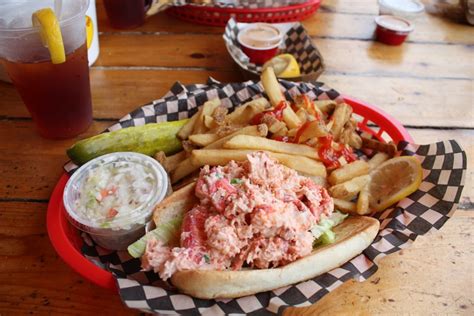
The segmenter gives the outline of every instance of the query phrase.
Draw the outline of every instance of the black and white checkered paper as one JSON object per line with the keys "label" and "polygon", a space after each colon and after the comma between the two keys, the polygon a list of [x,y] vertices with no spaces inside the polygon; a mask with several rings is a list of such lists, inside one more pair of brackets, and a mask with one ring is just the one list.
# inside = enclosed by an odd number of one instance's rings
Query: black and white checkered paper
{"label": "black and white checkered paper", "polygon": [[[302,75],[300,80],[304,81],[315,80],[324,70],[323,60],[322,56],[314,44],[301,23],[296,22],[292,23],[284,23],[272,24],[279,28],[282,33],[285,34],[280,50],[279,54],[287,53],[293,55],[298,63]],[[240,68],[255,75],[259,75],[262,70],[262,66],[251,63],[248,56],[243,52],[237,39],[238,32],[247,26],[247,23],[238,23],[235,19],[231,18],[227,23],[223,37],[228,51],[231,56]]]}
{"label": "black and white checkered paper", "polygon": [[[406,155],[413,155],[421,159],[423,170],[423,181],[419,189],[394,207],[376,215],[381,224],[379,233],[373,242],[363,253],[340,267],[313,279],[301,283],[254,295],[235,299],[217,300],[207,300],[197,299],[177,292],[168,284],[161,281],[155,273],[141,271],[139,259],[132,258],[125,252],[111,252],[94,245],[87,235],[83,235],[84,239],[83,253],[88,259],[112,272],[117,281],[120,295],[124,303],[131,308],[168,315],[210,315],[233,314],[266,315],[281,314],[287,306],[309,306],[349,279],[364,281],[376,272],[378,260],[387,255],[409,247],[416,237],[441,228],[454,212],[461,196],[466,170],[466,155],[455,140],[451,140],[428,145],[399,144],[399,149]],[[222,84],[210,78],[207,85],[190,85],[186,86],[176,83],[164,97],[141,107],[123,118],[108,130],[113,130],[147,123],[181,119],[191,116],[205,101],[218,97],[225,106],[232,108],[248,101],[262,96],[264,90],[260,84],[250,81],[242,83]],[[340,94],[320,83],[297,83],[281,81],[288,99],[305,92],[311,99],[331,99],[340,100]]]}

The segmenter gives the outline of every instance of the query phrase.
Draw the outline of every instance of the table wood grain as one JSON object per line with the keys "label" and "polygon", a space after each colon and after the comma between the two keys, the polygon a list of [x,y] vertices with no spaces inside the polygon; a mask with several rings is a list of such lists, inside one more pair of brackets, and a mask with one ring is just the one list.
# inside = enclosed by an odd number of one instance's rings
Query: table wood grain
{"label": "table wood grain", "polygon": [[[474,162],[474,28],[425,14],[416,21],[416,29],[403,46],[391,47],[373,41],[374,17],[379,12],[375,0],[325,0],[317,13],[303,23],[325,59],[327,69],[320,79],[343,93],[379,106],[402,122],[417,143],[431,143],[439,140],[456,139],[468,154],[468,171],[459,209],[441,230],[419,238],[407,249],[381,259],[377,273],[364,283],[347,282],[309,308],[290,308],[286,315],[351,314],[474,314],[473,261],[474,188],[473,184]],[[94,108],[94,123],[87,132],[74,139],[55,141],[40,138],[34,131],[31,119],[19,96],[10,84],[0,82],[0,315],[37,314],[95,314],[136,315],[140,312],[125,308],[117,295],[83,280],[60,259],[49,242],[45,225],[46,210],[49,197],[62,172],[62,166],[66,159],[65,149],[79,139],[96,134],[133,109],[163,95],[176,80],[185,83],[202,83],[210,76],[224,82],[241,81],[239,70],[228,55],[221,38],[223,28],[194,25],[176,20],[162,13],[149,19],[142,27],[128,31],[119,31],[109,27],[101,0],[97,2],[101,53],[90,73]]]}

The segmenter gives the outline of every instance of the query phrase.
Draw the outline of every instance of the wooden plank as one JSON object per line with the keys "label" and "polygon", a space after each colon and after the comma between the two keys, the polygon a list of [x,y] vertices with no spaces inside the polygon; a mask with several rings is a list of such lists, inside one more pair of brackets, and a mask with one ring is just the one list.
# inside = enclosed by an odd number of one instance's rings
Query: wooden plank
{"label": "wooden plank", "polygon": [[[375,28],[374,19],[377,13],[364,15],[356,15],[329,11],[324,9],[331,6],[324,1],[321,10],[302,22],[309,35],[316,37],[346,38],[368,40],[372,40]],[[113,29],[108,22],[102,3],[98,3],[98,17],[99,31],[105,33],[166,33],[181,34],[185,33],[200,34],[222,34],[225,27],[213,27],[190,23],[176,19],[163,12],[149,18],[143,26],[130,30],[123,30]],[[415,31],[409,36],[408,41],[415,42],[432,42],[466,44],[472,44],[471,27],[467,25],[463,25],[455,22],[426,14],[417,19]]]}
{"label": "wooden plank", "polygon": [[30,313],[79,314],[97,314],[105,312],[116,315],[130,315],[135,313],[123,306],[118,295],[108,290],[102,289],[88,282],[69,268],[58,256],[49,241],[46,229],[46,203],[9,203],[1,202],[0,207],[0,256],[2,260],[0,266],[0,310],[3,315],[14,315]]}
{"label": "wooden plank", "polygon": [[365,282],[361,283],[352,280],[346,283],[324,297],[316,304],[308,308],[300,309],[290,308],[284,316],[297,315],[353,315],[356,311],[357,315],[390,314],[398,314],[423,315],[427,313],[427,306],[431,314],[459,314],[470,315],[474,313],[472,278],[472,262],[474,260],[472,239],[474,219],[471,212],[462,212],[458,211],[453,218],[448,221],[439,232],[434,232],[418,238],[411,247],[383,258],[379,264],[379,270]]}
{"label": "wooden plank", "polygon": [[405,125],[416,126],[474,127],[474,114],[473,110],[474,90],[474,80],[455,80],[441,79],[437,80],[413,78],[371,77],[344,75],[323,74],[319,79],[338,91],[344,94],[380,107]]}
{"label": "wooden plank", "polygon": [[[178,81],[184,84],[205,83],[209,76],[224,82],[243,81],[238,72],[221,71],[189,70],[184,71],[170,70],[117,70],[92,68],[90,73],[94,115],[95,118],[114,118],[118,119],[138,107],[155,99],[162,97],[171,87],[174,83]],[[13,85],[0,82],[0,106],[2,110],[1,115],[9,117],[31,117],[15,89]]]}
{"label": "wooden plank", "polygon": [[[102,34],[100,38],[101,52],[95,66],[144,66],[167,67],[197,67],[215,69],[237,69],[226,49],[221,35],[203,34],[147,34],[122,33],[118,34]],[[179,43],[179,45],[168,45],[165,43]],[[136,58],[129,58],[133,55]]]}
{"label": "wooden plank", "polygon": [[[62,166],[67,160],[65,150],[74,143],[77,139],[97,134],[113,122],[95,122],[87,133],[74,139],[58,141],[43,139],[34,133],[32,121],[0,121],[0,159],[0,172],[2,176],[0,180],[0,199],[32,199],[45,200],[49,198],[55,184],[62,173]],[[468,157],[474,156],[474,130],[447,130],[425,129],[407,129],[418,143],[430,143],[442,140],[456,139],[467,152]],[[466,188],[462,195],[474,201],[473,179],[474,173],[474,160],[470,159],[468,163],[468,172],[466,176]],[[17,144],[26,144],[21,147]]]}
{"label": "wooden plank", "polygon": [[[321,53],[325,57],[327,73],[361,74],[375,76],[420,77],[470,79],[474,77],[474,66],[472,62],[472,47],[456,45],[426,44],[407,43],[401,46],[394,47],[375,42],[352,40],[320,39],[314,41]],[[144,35],[122,34],[107,34],[101,36],[101,54],[96,64],[98,66],[175,67],[199,67],[238,71],[236,66],[227,52],[220,35],[192,35],[184,34]],[[450,58],[456,55],[456,63],[446,63],[444,58]],[[179,46],[165,45],[156,45],[168,42],[183,43]],[[138,53],[135,47],[142,47]],[[136,57],[131,59],[131,55]]]}
{"label": "wooden plank", "polygon": [[[448,78],[472,79],[474,75],[474,65],[472,61],[472,55],[473,47],[467,46],[432,44],[421,44],[407,43],[401,46],[390,46],[377,42],[345,40],[315,39],[315,43],[325,60],[327,72],[334,72],[348,74],[362,74],[377,77],[389,76],[394,77]],[[456,62],[446,63],[446,59],[451,58],[456,55]]]}
{"label": "wooden plank", "polygon": [[[374,19],[377,15],[352,15],[341,13],[318,12],[318,13],[305,20],[303,24],[310,35],[315,38],[352,39],[357,39],[371,41],[374,39],[374,34],[376,26]],[[415,30],[407,37],[407,42],[422,43],[438,43],[445,44],[449,43],[456,44],[474,44],[471,26],[456,23],[450,20],[440,18],[426,14],[416,20]]]}
{"label": "wooden plank", "polygon": [[[404,124],[412,126],[461,127],[474,127],[472,101],[474,97],[474,88],[472,80],[427,79],[382,77],[376,78],[369,76],[323,74],[319,79],[340,92],[380,107]],[[141,105],[163,96],[167,92],[174,82],[179,81],[184,84],[203,83],[211,76],[223,82],[242,81],[240,73],[223,71],[209,72],[198,70],[177,71],[173,70],[125,70],[102,69],[92,68],[91,73],[92,92],[95,118],[113,118],[117,119]],[[26,109],[12,85],[0,83],[0,102],[2,110],[1,115],[9,117],[30,117]]]}

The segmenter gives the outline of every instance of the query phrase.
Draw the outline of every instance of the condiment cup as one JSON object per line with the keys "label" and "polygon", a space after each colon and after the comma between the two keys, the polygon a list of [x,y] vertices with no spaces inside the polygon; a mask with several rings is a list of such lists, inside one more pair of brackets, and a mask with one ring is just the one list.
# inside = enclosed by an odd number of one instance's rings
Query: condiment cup
{"label": "condiment cup", "polygon": [[[282,32],[276,27],[267,23],[253,23],[241,30],[237,36],[237,40],[241,46],[243,52],[249,57],[250,61],[256,64],[261,65],[272,58],[277,54],[280,45],[282,41]],[[265,29],[275,34],[266,37],[259,37],[254,33],[258,29]]]}
{"label": "condiment cup", "polygon": [[413,24],[409,21],[403,18],[394,16],[386,15],[376,16],[375,21],[377,25],[376,34],[377,40],[383,43],[390,45],[399,45],[403,43],[410,32],[412,32],[414,28]]}
{"label": "condiment cup", "polygon": [[413,20],[420,16],[424,11],[424,5],[420,1],[414,0],[379,0],[379,15],[392,15],[408,19]]}
{"label": "condiment cup", "polygon": [[[148,156],[142,154],[130,152],[117,152],[98,157],[81,166],[71,177],[65,187],[63,197],[63,201],[65,208],[66,217],[72,225],[84,232],[88,233],[97,244],[107,249],[116,250],[126,249],[132,243],[145,234],[145,225],[151,220],[154,207],[163,200],[168,191],[169,186],[169,182],[167,174],[163,167],[154,159]],[[125,162],[132,165],[137,164],[144,166],[149,170],[154,182],[152,189],[145,201],[128,213],[115,217],[110,225],[104,226],[89,218],[84,214],[80,213],[75,203],[85,192],[81,192],[82,185],[93,172],[97,169],[106,166]]]}

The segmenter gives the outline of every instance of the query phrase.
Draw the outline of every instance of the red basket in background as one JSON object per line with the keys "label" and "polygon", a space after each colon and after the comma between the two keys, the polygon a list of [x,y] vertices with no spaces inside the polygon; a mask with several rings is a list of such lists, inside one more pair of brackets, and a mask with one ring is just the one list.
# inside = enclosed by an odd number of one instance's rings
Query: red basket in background
{"label": "red basket in background", "polygon": [[189,22],[213,26],[225,26],[230,18],[233,17],[239,22],[250,23],[256,22],[279,23],[299,21],[304,20],[318,10],[322,0],[309,0],[301,4],[283,7],[273,8],[259,8],[255,9],[241,8],[227,8],[208,6],[187,5],[183,6],[175,6],[165,10],[169,14],[182,20]]}

